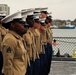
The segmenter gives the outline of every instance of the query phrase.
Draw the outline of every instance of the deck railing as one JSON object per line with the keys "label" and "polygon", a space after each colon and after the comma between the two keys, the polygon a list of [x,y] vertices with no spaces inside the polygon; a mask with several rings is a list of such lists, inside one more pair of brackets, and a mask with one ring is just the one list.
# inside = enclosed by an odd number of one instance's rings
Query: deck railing
{"label": "deck railing", "polygon": [[54,54],[55,56],[58,51],[59,48],[60,51],[60,55],[62,55],[69,54],[71,57],[74,51],[75,49],[76,51],[76,37],[53,37],[53,40],[57,41],[56,42],[55,46],[53,43],[53,48]]}

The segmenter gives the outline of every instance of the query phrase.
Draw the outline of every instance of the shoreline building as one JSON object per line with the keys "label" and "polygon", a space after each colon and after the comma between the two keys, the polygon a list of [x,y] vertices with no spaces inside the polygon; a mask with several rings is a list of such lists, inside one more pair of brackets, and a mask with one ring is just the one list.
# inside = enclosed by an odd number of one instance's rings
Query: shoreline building
{"label": "shoreline building", "polygon": [[10,14],[10,7],[6,4],[0,4],[0,14],[5,14],[6,16]]}

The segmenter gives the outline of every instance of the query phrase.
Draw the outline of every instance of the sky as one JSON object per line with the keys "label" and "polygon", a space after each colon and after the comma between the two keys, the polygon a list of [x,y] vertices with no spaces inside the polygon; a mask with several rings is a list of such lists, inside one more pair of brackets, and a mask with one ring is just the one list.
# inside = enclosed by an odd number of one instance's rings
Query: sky
{"label": "sky", "polygon": [[52,14],[51,14],[53,19],[57,19],[66,20],[74,20],[76,17],[76,0],[0,0],[0,4],[7,4],[10,8],[10,14],[11,14],[19,10],[31,8],[45,7],[48,7],[48,12],[52,12]]}

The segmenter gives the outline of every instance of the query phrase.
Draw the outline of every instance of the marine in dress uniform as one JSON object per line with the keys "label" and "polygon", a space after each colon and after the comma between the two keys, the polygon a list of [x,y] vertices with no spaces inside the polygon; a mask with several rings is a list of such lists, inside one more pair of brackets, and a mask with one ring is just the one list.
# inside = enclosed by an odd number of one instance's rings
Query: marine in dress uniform
{"label": "marine in dress uniform", "polygon": [[3,66],[3,71],[4,75],[25,75],[26,74],[27,66],[29,62],[29,60],[25,44],[24,39],[22,37],[25,32],[26,34],[26,29],[24,27],[24,23],[25,23],[22,19],[21,12],[19,11],[11,15],[9,15],[2,20],[5,25],[4,26],[8,28],[9,28],[9,32],[6,34],[4,38],[1,46],[2,47],[3,61],[4,59]]}
{"label": "marine in dress uniform", "polygon": [[45,46],[43,45],[46,45],[45,40],[46,42],[45,37],[45,31],[46,33],[45,25],[45,21],[41,21],[40,24],[40,32],[42,45],[42,53],[40,55],[40,61],[41,63],[40,70],[41,68],[40,72],[41,70],[40,75],[45,75],[45,64],[46,66],[45,61],[46,63],[45,57],[46,59],[45,54]]}
{"label": "marine in dress uniform", "polygon": [[[22,12],[23,17],[25,18],[28,25],[29,25],[29,29],[28,29],[26,34],[23,35],[23,37],[26,43],[27,49],[28,55],[29,53],[30,62],[30,66],[28,66],[28,69],[26,75],[33,75],[33,69],[35,61],[38,57],[37,50],[35,43],[34,34],[33,36],[32,30],[31,32],[33,25],[33,21],[32,23],[33,19],[33,9],[29,9],[29,12],[28,10],[24,12]],[[26,18],[26,16],[27,16],[27,17]],[[30,21],[31,21],[31,22],[30,23]]]}
{"label": "marine in dress uniform", "polygon": [[[38,38],[37,37],[38,37],[38,35],[35,30],[37,28],[37,26],[33,17],[32,24],[31,21],[29,23],[28,20],[27,21],[31,27],[30,30],[33,33],[33,36],[34,36],[34,42],[36,47],[35,50],[37,51],[37,58],[35,59],[35,62],[34,62],[34,70],[33,70],[34,72],[33,72],[33,75],[39,75],[39,70],[40,70],[40,60],[39,60],[39,54],[38,53],[39,53],[39,51],[37,46],[37,40]],[[31,24],[30,24],[31,23]]]}
{"label": "marine in dress uniform", "polygon": [[3,62],[3,58],[2,54],[1,50],[2,51],[1,46],[2,41],[4,37],[8,31],[8,30],[3,27],[2,25],[2,21],[1,20],[7,15],[5,14],[0,14],[0,74],[1,75],[2,73]]}
{"label": "marine in dress uniform", "polygon": [[42,75],[43,73],[43,69],[45,65],[44,64],[45,60],[44,62],[44,55],[45,51],[44,53],[44,47],[42,41],[42,34],[41,33],[42,29],[46,29],[43,27],[42,28],[41,21],[39,18],[39,17],[41,13],[40,12],[40,8],[36,9],[36,11],[34,13],[35,17],[36,15],[35,23],[36,21],[38,28],[37,26],[36,32],[38,35],[37,39],[38,37],[37,42],[37,46],[39,51],[40,63],[40,71],[39,75]]}
{"label": "marine in dress uniform", "polygon": [[[44,49],[45,49],[45,55],[41,53],[39,54],[40,55],[40,62],[42,63],[40,64],[40,75],[44,74],[43,75],[47,75],[47,65],[49,64],[47,62],[48,62],[47,56],[48,57],[48,54],[47,53],[48,53],[48,50],[47,50],[47,38],[46,38],[46,28],[45,31],[40,32],[41,33],[41,36],[42,38],[40,38],[44,46]],[[35,12],[36,15],[37,13],[42,13],[39,15],[40,21],[42,22],[43,21],[45,22],[45,19],[46,19],[48,12],[47,12],[47,8],[36,8],[36,12]],[[44,64],[43,62],[45,62]],[[45,66],[43,66],[45,64]],[[42,23],[41,23],[42,24]],[[39,25],[40,26],[40,25]],[[41,26],[42,27],[42,26]],[[39,28],[39,27],[38,27]],[[39,29],[40,30],[40,29]],[[37,30],[38,31],[38,30]],[[37,44],[38,45],[38,44]]]}
{"label": "marine in dress uniform", "polygon": [[[48,40],[48,34],[50,34],[49,32],[47,32],[48,30],[47,26],[46,26],[46,31],[45,31],[43,36],[44,36],[44,38],[45,39],[43,43],[44,43],[44,48],[45,48],[45,60],[46,60],[46,65],[45,65],[45,73],[43,74],[48,75],[49,72],[50,71],[51,59],[52,58],[52,55],[51,54],[52,52],[51,51],[52,51],[52,45],[48,43],[51,40],[47,41]],[[51,14],[47,12],[47,10],[48,8],[46,7],[46,8],[41,8],[41,15],[40,15],[40,18],[41,20],[46,20],[47,16]],[[49,39],[53,39],[50,36]],[[46,25],[47,25],[47,24]],[[50,30],[50,29],[49,29]],[[50,61],[50,62],[49,62]]]}
{"label": "marine in dress uniform", "polygon": [[51,64],[52,56],[52,46],[53,34],[52,30],[50,28],[51,23],[52,25],[52,21],[51,16],[47,16],[45,21],[46,25],[46,31],[47,43],[47,47],[48,53],[47,51],[48,57],[47,56],[48,62],[48,63],[47,70],[48,68],[47,73],[51,72],[50,71]]}
{"label": "marine in dress uniform", "polygon": [[36,37],[37,35],[36,40],[36,45],[38,50],[38,54],[41,54],[42,52],[42,45],[40,32],[40,23],[39,18],[35,17],[37,18],[34,18],[34,25],[36,25],[38,27],[35,29]]}
{"label": "marine in dress uniform", "polygon": [[[44,66],[43,66],[41,74],[46,75],[48,74],[46,74],[47,68],[46,69],[47,66],[46,65],[48,61],[46,57],[47,57],[47,42],[46,33],[46,29],[45,27],[45,31],[41,31],[42,42],[44,47],[45,54],[44,55],[43,62],[44,60]],[[40,13],[39,19],[43,22],[44,22],[47,16],[47,9],[49,8],[41,8],[40,11],[41,15]],[[42,22],[41,25],[43,25]]]}

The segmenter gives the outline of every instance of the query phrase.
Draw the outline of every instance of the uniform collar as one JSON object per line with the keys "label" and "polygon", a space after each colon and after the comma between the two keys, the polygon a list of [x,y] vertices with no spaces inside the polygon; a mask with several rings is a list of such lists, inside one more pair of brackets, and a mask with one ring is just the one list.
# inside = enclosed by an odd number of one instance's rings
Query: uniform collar
{"label": "uniform collar", "polygon": [[38,32],[37,34],[36,29],[35,30],[31,28],[29,30],[36,36],[38,36]]}
{"label": "uniform collar", "polygon": [[29,28],[30,31],[35,32],[35,29]]}
{"label": "uniform collar", "polygon": [[9,33],[10,33],[18,39],[22,39],[22,37],[15,32],[10,30]]}

